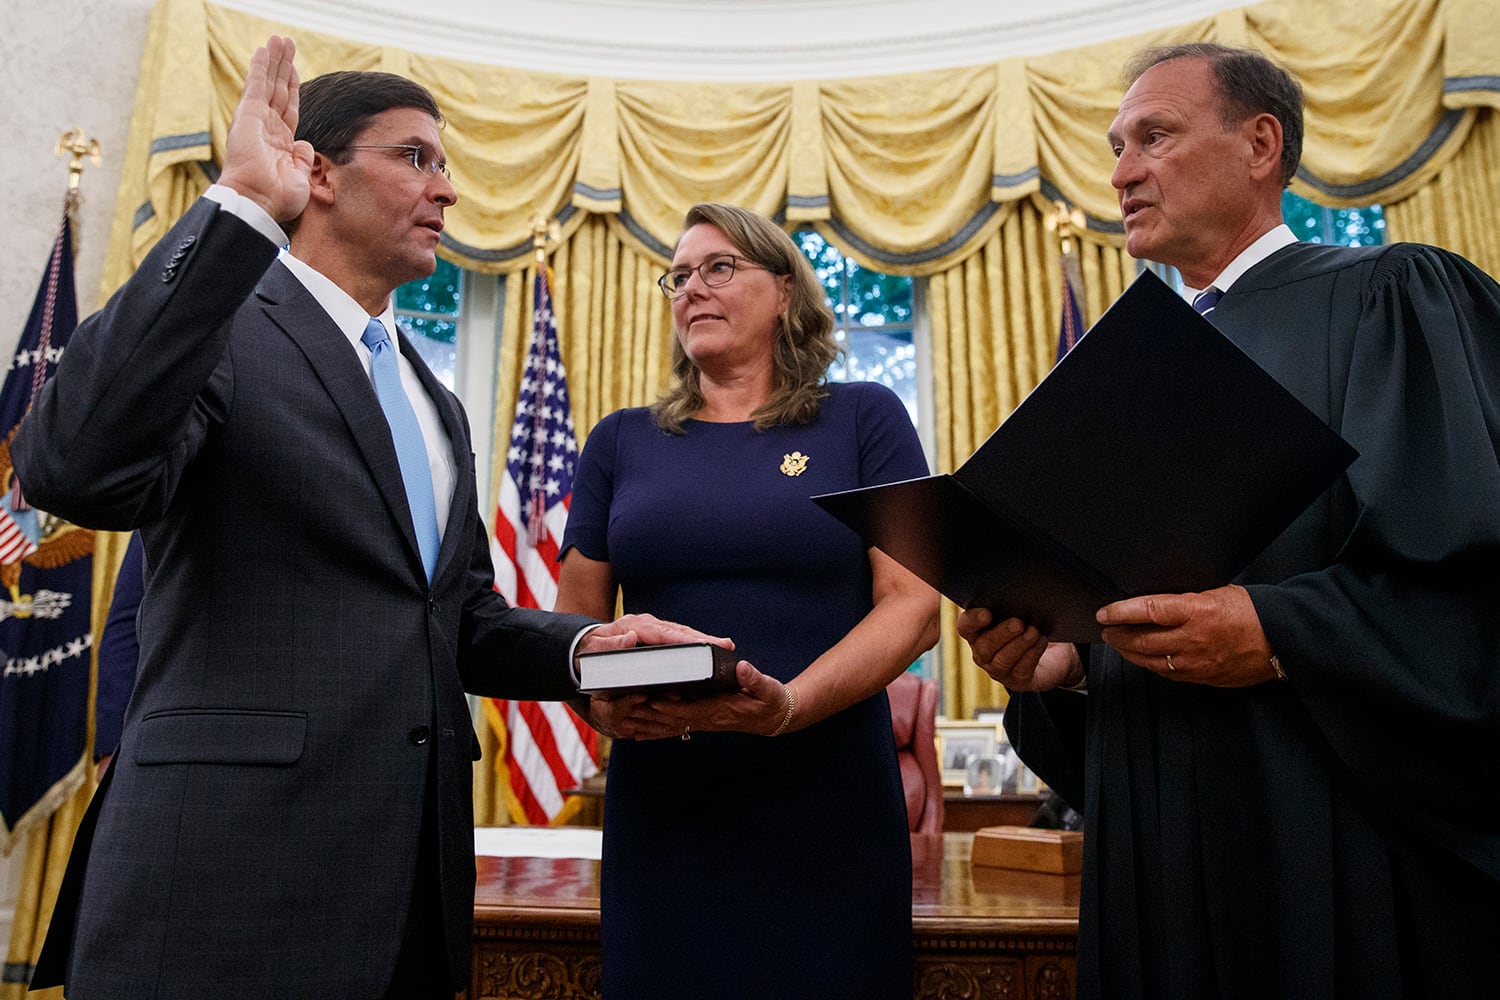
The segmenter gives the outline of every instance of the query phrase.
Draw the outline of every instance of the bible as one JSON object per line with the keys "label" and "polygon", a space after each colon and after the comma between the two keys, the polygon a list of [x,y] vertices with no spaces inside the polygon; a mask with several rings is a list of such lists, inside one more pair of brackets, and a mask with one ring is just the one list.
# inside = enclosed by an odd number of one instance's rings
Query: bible
{"label": "bible", "polygon": [[1099,639],[1098,607],[1132,596],[1203,591],[1227,584],[1334,482],[1358,455],[1350,445],[1148,270],[1137,279],[1009,416],[954,473],[811,497],[817,504],[963,608],[986,606],[1000,619],[1018,617],[1055,641],[1088,642]]}
{"label": "bible", "polygon": [[687,698],[738,690],[735,668],[741,657],[734,651],[708,643],[680,643],[663,645],[644,645],[621,649],[597,651],[577,654],[581,693],[675,692]]}

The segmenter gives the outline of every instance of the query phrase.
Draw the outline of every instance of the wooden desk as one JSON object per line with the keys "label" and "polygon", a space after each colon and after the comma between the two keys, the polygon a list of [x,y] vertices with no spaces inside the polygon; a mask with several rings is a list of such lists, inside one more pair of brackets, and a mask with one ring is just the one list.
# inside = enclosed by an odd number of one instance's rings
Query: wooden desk
{"label": "wooden desk", "polygon": [[1042,803],[1041,797],[1035,794],[965,795],[961,789],[944,789],[944,832],[971,832],[989,826],[1009,825],[1028,826],[1035,817]]}
{"label": "wooden desk", "polygon": [[[914,997],[990,1000],[1071,1000],[1076,990],[1077,877],[1048,876],[983,868],[969,869],[970,833],[913,834],[913,938],[916,961]],[[599,863],[593,860],[478,857],[472,977],[467,1000],[581,1000],[600,997]]]}

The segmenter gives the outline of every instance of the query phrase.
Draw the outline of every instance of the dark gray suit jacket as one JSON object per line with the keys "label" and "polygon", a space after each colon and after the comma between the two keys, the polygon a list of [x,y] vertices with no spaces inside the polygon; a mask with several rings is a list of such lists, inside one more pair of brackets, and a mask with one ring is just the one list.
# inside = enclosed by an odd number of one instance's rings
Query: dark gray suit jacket
{"label": "dark gray suit jacket", "polygon": [[433,582],[426,581],[387,423],[356,351],[260,234],[210,201],[199,201],[158,245],[126,286],[80,328],[13,444],[14,464],[32,503],[87,527],[141,531],[151,575],[140,611],[141,667],[114,768],[82,825],[34,985],[68,980],[68,997],[374,997],[389,983],[412,895],[424,799],[433,781],[444,927],[452,982],[467,980],[474,881],[470,763],[479,753],[463,691],[520,699],[560,699],[576,693],[567,665],[568,644],[589,619],[511,608],[494,592],[487,534],[479,514],[469,430],[458,400],[439,384],[403,337],[400,345],[435,401],[454,450],[455,491]]}

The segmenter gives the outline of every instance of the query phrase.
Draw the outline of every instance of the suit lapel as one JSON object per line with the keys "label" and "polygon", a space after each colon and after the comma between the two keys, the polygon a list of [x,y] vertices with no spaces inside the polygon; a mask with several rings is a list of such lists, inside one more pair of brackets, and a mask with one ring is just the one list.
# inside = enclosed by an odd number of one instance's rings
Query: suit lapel
{"label": "suit lapel", "polygon": [[308,291],[280,262],[273,265],[256,290],[267,316],[300,349],[342,415],[370,471],[373,480],[409,550],[409,563],[425,578],[401,472],[389,428],[369,378],[350,343]]}

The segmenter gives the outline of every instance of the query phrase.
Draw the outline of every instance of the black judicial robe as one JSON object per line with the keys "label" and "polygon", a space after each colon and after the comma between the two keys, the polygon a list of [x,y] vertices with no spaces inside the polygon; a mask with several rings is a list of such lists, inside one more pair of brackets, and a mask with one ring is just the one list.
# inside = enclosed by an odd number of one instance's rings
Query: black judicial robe
{"label": "black judicial robe", "polygon": [[1110,998],[1479,997],[1500,992],[1500,454],[1500,286],[1467,261],[1434,248],[1407,244],[1355,250],[1296,243],[1260,263],[1233,285],[1212,316],[1215,324],[1361,452],[1349,472],[1260,556],[1240,578],[1290,679],[1235,690],[1175,683],[1132,665],[1102,643],[1086,649],[1088,691],[1014,696],[1006,722],[1021,755],[1087,818],[1079,957],[1079,996]]}

